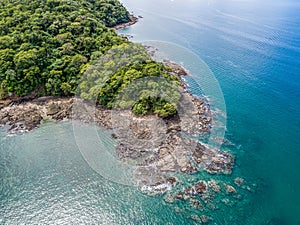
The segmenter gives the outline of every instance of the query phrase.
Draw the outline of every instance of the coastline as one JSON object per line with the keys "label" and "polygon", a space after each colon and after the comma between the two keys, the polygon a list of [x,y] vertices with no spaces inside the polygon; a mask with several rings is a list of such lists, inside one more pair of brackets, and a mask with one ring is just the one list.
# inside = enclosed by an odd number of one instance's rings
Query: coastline
{"label": "coastline", "polygon": [[113,27],[112,28],[116,30],[122,29],[133,25],[138,22],[139,18],[143,18],[140,16],[137,17],[131,14],[130,17],[130,21],[128,22],[119,24]]}
{"label": "coastline", "polygon": [[[179,103],[180,114],[169,118],[160,118],[156,115],[136,116],[128,110],[107,109],[75,97],[52,97],[52,96],[37,98],[30,96],[0,102],[0,126],[8,126],[8,133],[13,135],[31,131],[39,126],[44,121],[50,120],[58,122],[65,120],[74,120],[98,125],[102,129],[112,131],[112,137],[116,142],[115,158],[126,163],[134,161],[137,165],[132,182],[143,192],[149,194],[166,194],[165,202],[184,201],[192,207],[200,211],[205,207],[214,209],[210,202],[216,196],[231,195],[237,198],[238,194],[235,188],[230,184],[212,179],[189,182],[188,186],[182,187],[181,175],[188,175],[204,171],[209,174],[231,174],[235,160],[233,155],[203,144],[195,139],[201,135],[209,134],[210,128],[213,124],[213,117],[205,100],[192,95],[183,76],[189,76],[184,68],[172,61],[163,61],[164,64],[172,69],[171,73],[177,75],[182,85],[179,90],[182,97]],[[137,22],[139,18],[133,17],[136,19],[113,28],[117,30],[133,25]],[[200,219],[196,214],[192,219],[196,221],[208,221],[212,218],[202,215]],[[172,194],[168,192],[171,188],[175,190]],[[228,205],[233,203],[228,201]]]}
{"label": "coastline", "polygon": [[[130,118],[130,111],[124,111],[123,115],[131,125],[121,130],[115,127],[118,111],[97,112],[100,118],[107,118],[108,127],[103,127],[105,121],[94,124],[95,120],[77,119],[82,121],[72,121],[72,108],[80,99],[65,97],[42,97],[16,98],[12,100],[0,101],[0,109],[9,106],[27,107],[33,102],[47,113],[49,105],[59,105],[62,112],[66,106],[71,107],[71,115],[67,117],[60,114],[42,115],[42,119],[26,131],[15,127],[9,131],[10,126],[0,127],[1,135],[1,163],[4,167],[2,173],[2,201],[3,221],[21,221],[29,223],[42,220],[48,222],[73,220],[92,223],[103,221],[126,223],[177,224],[239,224],[242,220],[244,224],[277,223],[296,223],[300,220],[296,210],[300,200],[297,188],[299,183],[292,173],[297,171],[297,127],[297,119],[294,115],[298,108],[294,81],[297,74],[297,53],[288,46],[297,46],[297,34],[292,32],[297,24],[296,4],[262,4],[259,12],[248,4],[237,2],[234,7],[226,8],[227,15],[221,13],[219,4],[205,5],[195,1],[188,5],[183,2],[140,2],[122,1],[123,5],[138,18],[137,23],[119,28],[116,32],[125,42],[144,43],[154,49],[159,62],[163,62],[163,58],[168,58],[187,68],[191,75],[181,76],[185,91],[200,97],[211,109],[212,121],[206,125],[210,128],[199,137],[200,143],[209,143],[206,147],[218,147],[222,151],[227,151],[235,157],[231,175],[212,174],[203,167],[195,165],[199,172],[165,171],[173,161],[161,154],[170,155],[174,145],[169,144],[169,149],[143,152],[141,148],[134,150],[128,149],[133,145],[119,146],[120,142],[136,135],[138,144],[155,139],[145,124],[152,122],[151,118],[143,117]],[[165,176],[153,183],[147,182],[138,187],[121,184],[117,179],[119,161],[130,160],[129,164],[154,154],[151,163],[146,162],[142,165],[156,165],[161,162],[157,167],[164,170]],[[114,160],[105,160],[113,166],[101,166],[95,170],[86,156],[88,149],[96,149],[91,151],[106,152],[112,154]],[[200,58],[210,69],[222,95],[218,95],[214,83],[204,81],[208,74],[189,58],[189,51]],[[174,134],[169,139],[177,138],[177,131],[162,123],[158,141],[164,139],[166,128]],[[267,44],[263,38],[250,43],[244,37],[245,32],[251,36],[271,37],[273,45]],[[90,154],[99,166],[104,164],[96,154]],[[133,132],[122,137],[116,133],[123,133],[128,127]],[[275,104],[271,104],[279,89],[280,93]],[[248,21],[265,21],[255,26]],[[284,16],[285,20],[278,25],[279,16]],[[278,46],[276,41],[286,44],[286,48]],[[111,168],[112,173],[105,173],[105,168]],[[43,89],[39,89],[40,97],[45,93]],[[181,120],[177,127],[185,128]],[[135,129],[139,123],[143,124],[143,128]],[[147,171],[141,171],[141,176],[147,176]],[[112,26],[107,29],[111,33],[115,32]],[[26,119],[21,115],[19,125]],[[91,104],[90,108],[94,111],[95,105]],[[273,32],[276,27],[280,34]],[[265,57],[275,52],[275,56]],[[32,29],[36,34],[41,31]],[[98,134],[100,138],[91,138]],[[107,148],[101,146],[104,141]],[[235,33],[222,31],[239,31]],[[114,121],[108,123],[112,116]],[[194,157],[191,162],[199,160]],[[141,20],[138,15],[145,16]],[[219,107],[223,102],[225,107]],[[49,92],[45,95],[53,95]]]}
{"label": "coastline", "polygon": [[[123,162],[135,160],[139,165],[134,176],[134,181],[137,186],[161,192],[166,192],[168,185],[175,185],[177,181],[176,173],[191,174],[203,170],[213,174],[223,173],[224,174],[230,174],[234,163],[234,158],[231,154],[215,149],[209,147],[191,138],[209,132],[209,128],[212,124],[212,119],[209,115],[209,108],[202,99],[192,96],[185,87],[179,87],[181,96],[179,104],[180,114],[167,118],[161,118],[156,115],[136,116],[129,110],[108,109],[96,105],[75,97],[68,98],[52,97],[44,97],[32,99],[20,99],[16,101],[9,100],[0,102],[0,125],[8,127],[8,134],[19,134],[33,130],[46,120],[62,121],[63,120],[76,120],[86,123],[94,123],[104,129],[113,131],[112,136],[117,142],[116,151],[116,157]],[[171,74],[175,74],[181,78],[187,75],[184,68],[171,62],[167,62],[167,66],[172,68]]]}
{"label": "coastline", "polygon": [[[189,92],[188,87],[183,77],[188,75],[185,69],[179,65],[165,59],[164,64],[171,69],[170,74],[178,76],[179,80],[183,86],[178,87],[181,95],[181,99],[179,103],[179,108],[180,114],[167,118],[161,118],[156,115],[136,116],[129,110],[107,109],[101,106],[96,105],[75,97],[52,97],[52,96],[36,98],[35,96],[28,96],[0,101],[0,126],[7,126],[9,134],[18,134],[31,131],[39,126],[43,121],[50,120],[58,121],[67,120],[78,120],[85,123],[95,123],[101,128],[113,131],[112,136],[117,142],[116,151],[116,156],[119,160],[126,161],[136,160],[139,166],[134,175],[135,184],[141,188],[151,190],[155,192],[165,192],[171,184],[173,187],[177,182],[176,173],[192,174],[203,170],[211,174],[230,174],[234,163],[234,158],[230,153],[221,151],[202,144],[191,137],[197,137],[202,134],[208,134],[213,121],[209,107],[204,99],[198,98],[194,96]],[[139,21],[137,17],[131,15],[131,21],[126,23],[115,26],[114,29],[121,29],[132,25]]]}

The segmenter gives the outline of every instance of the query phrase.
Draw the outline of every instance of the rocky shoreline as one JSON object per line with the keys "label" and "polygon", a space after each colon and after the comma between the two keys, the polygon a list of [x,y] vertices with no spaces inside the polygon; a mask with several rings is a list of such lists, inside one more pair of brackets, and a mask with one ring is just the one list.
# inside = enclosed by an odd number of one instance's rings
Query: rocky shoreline
{"label": "rocky shoreline", "polygon": [[[44,122],[50,120],[54,121],[71,120],[79,121],[86,123],[96,124],[103,129],[111,131],[111,135],[115,141],[115,158],[129,165],[133,165],[134,170],[131,179],[132,184],[136,186],[143,192],[150,195],[163,194],[166,203],[182,202],[198,212],[191,215],[191,219],[197,222],[205,223],[214,220],[205,214],[210,211],[218,209],[216,198],[222,199],[218,203],[230,206],[242,197],[237,190],[246,190],[251,191],[250,187],[243,184],[244,180],[238,177],[234,182],[235,188],[232,184],[211,180],[197,180],[184,185],[181,177],[196,173],[200,171],[205,171],[210,174],[231,174],[234,163],[234,157],[229,153],[206,145],[197,141],[198,135],[209,134],[214,119],[208,105],[204,99],[196,98],[189,92],[185,83],[179,89],[181,98],[178,104],[178,114],[169,118],[161,118],[156,115],[136,116],[130,110],[108,109],[76,97],[66,98],[57,97],[25,98],[10,100],[0,100],[0,126],[6,126],[8,134],[18,134],[31,131]],[[178,75],[181,81],[184,82],[183,76],[189,75],[183,68],[167,60],[165,64],[173,70],[169,73]]]}
{"label": "rocky shoreline", "polygon": [[[189,174],[204,170],[212,174],[220,173],[227,174],[231,173],[234,161],[234,157],[230,154],[205,145],[192,138],[204,133],[208,133],[213,120],[210,113],[209,107],[204,100],[194,97],[183,87],[178,87],[182,98],[178,104],[178,114],[170,118],[161,118],[155,115],[150,115],[141,117],[133,115],[130,110],[108,109],[75,97],[70,98],[48,97],[44,97],[33,99],[24,99],[0,101],[0,125],[8,127],[8,134],[16,134],[30,131],[40,125],[43,121],[50,120],[58,121],[65,120],[77,120],[87,123],[95,123],[105,129],[112,130],[112,137],[117,141],[116,150],[116,157],[124,162],[134,160],[136,164],[136,168],[134,176],[135,183],[142,188],[146,186],[157,191],[165,191],[169,185],[175,185],[177,181],[176,174],[180,173]],[[172,69],[171,73],[176,74],[180,77],[187,75],[186,71],[182,68],[174,63],[169,62],[165,64]]]}
{"label": "rocky shoreline", "polygon": [[139,18],[143,18],[141,16],[137,17],[133,15],[130,15],[130,21],[126,23],[119,24],[113,27],[113,29],[117,30],[125,28],[133,25],[138,22]]}
{"label": "rocky shoreline", "polygon": [[[201,168],[212,174],[217,173],[230,173],[234,161],[231,155],[208,147],[183,135],[182,133],[193,135],[197,132],[207,132],[207,127],[210,123],[210,119],[204,115],[206,108],[201,100],[186,94],[185,98],[190,98],[190,106],[194,105],[193,110],[188,110],[185,117],[176,116],[171,118],[163,119],[153,115],[142,117],[135,116],[128,110],[109,110],[89,103],[81,99],[75,98],[66,98],[44,97],[25,102],[17,103],[10,101],[0,102],[0,125],[8,127],[8,134],[18,134],[30,131],[39,126],[44,120],[52,120],[59,121],[67,119],[78,120],[87,123],[95,123],[105,129],[113,130],[112,137],[116,139],[117,143],[116,149],[117,157],[121,160],[137,160],[141,167],[137,170],[136,177],[140,185],[150,185],[155,186],[170,180],[169,174],[180,172],[188,174],[195,173]],[[149,180],[145,174],[151,174],[151,180]],[[200,122],[197,127],[197,120]]]}
{"label": "rocky shoreline", "polygon": [[[178,76],[182,86],[178,88],[181,96],[178,106],[178,114],[168,118],[161,118],[155,115],[142,116],[134,116],[130,110],[108,109],[76,97],[42,97],[38,98],[29,96],[22,98],[0,100],[0,127],[6,127],[8,135],[17,135],[31,131],[40,126],[43,122],[51,120],[57,122],[65,120],[96,124],[103,129],[110,131],[112,137],[115,141],[115,157],[120,161],[135,166],[132,182],[144,192],[148,194],[164,194],[163,198],[166,203],[179,203],[184,206],[180,208],[176,207],[175,210],[180,213],[188,209],[196,213],[188,216],[198,224],[206,224],[214,221],[209,212],[218,209],[218,204],[224,204],[228,207],[232,207],[242,196],[243,191],[252,192],[256,187],[247,185],[243,178],[236,177],[234,181],[224,181],[212,179],[217,177],[202,177],[189,175],[204,171],[209,174],[231,174],[235,159],[230,153],[207,145],[198,141],[199,136],[210,135],[210,129],[214,124],[214,118],[205,99],[198,98],[189,93],[188,87],[183,76],[188,76],[188,72],[182,67],[170,61],[162,61],[166,66],[172,69],[170,73]],[[125,28],[134,24],[141,18],[131,15],[129,22],[112,27],[116,30]],[[151,55],[152,46],[147,50]]]}

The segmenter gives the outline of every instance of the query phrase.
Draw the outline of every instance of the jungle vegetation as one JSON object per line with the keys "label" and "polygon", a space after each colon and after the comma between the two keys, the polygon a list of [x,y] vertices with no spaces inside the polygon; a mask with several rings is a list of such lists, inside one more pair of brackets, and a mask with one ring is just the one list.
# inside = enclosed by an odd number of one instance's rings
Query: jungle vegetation
{"label": "jungle vegetation", "polygon": [[[131,108],[135,114],[144,115],[151,113],[155,113],[163,117],[175,114],[177,109],[175,103],[180,97],[178,91],[174,86],[178,85],[178,78],[168,74],[168,69],[161,63],[156,62],[151,59],[144,47],[129,42],[126,38],[118,36],[112,27],[130,20],[130,16],[126,9],[116,0],[1,0],[0,6],[0,99],[16,96],[25,96],[30,94],[36,96],[71,96],[79,93],[81,97],[90,100],[94,100],[98,103],[109,108],[117,107],[126,108]],[[157,81],[149,79],[143,83],[151,83],[147,90],[139,87],[139,91],[131,91],[135,96],[135,102],[120,97],[124,89],[139,79],[148,77],[161,77],[168,81],[163,85]],[[166,99],[166,93],[172,101]]]}

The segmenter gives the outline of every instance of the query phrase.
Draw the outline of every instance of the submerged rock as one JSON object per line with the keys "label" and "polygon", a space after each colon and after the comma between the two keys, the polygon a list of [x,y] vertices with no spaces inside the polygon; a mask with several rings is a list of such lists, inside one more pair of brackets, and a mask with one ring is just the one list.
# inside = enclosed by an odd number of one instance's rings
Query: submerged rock
{"label": "submerged rock", "polygon": [[210,189],[217,193],[220,193],[221,189],[220,185],[215,180],[211,180],[207,182]]}
{"label": "submerged rock", "polygon": [[230,200],[227,198],[225,198],[221,200],[221,202],[227,205],[231,204],[230,203]]}
{"label": "submerged rock", "polygon": [[236,190],[233,186],[229,185],[225,185],[226,191],[227,194],[236,193],[238,192]]}
{"label": "submerged rock", "polygon": [[208,223],[211,219],[211,218],[205,215],[202,215],[200,216],[202,223]]}
{"label": "submerged rock", "polygon": [[193,220],[199,222],[201,222],[201,218],[197,215],[195,214],[193,214],[189,217]]}
{"label": "submerged rock", "polygon": [[235,177],[234,183],[239,187],[244,183],[244,179],[239,177],[237,177],[236,179]]}
{"label": "submerged rock", "polygon": [[203,211],[203,207],[202,203],[198,200],[191,198],[190,201],[190,205],[195,208],[199,210],[199,211]]}

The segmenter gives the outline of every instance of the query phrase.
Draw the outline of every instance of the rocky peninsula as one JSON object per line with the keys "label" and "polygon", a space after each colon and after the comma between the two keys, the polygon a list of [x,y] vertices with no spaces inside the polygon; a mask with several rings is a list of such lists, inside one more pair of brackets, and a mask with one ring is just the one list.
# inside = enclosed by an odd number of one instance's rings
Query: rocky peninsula
{"label": "rocky peninsula", "polygon": [[[9,135],[19,135],[23,133],[32,131],[46,121],[79,121],[86,124],[97,124],[100,128],[109,132],[115,141],[114,157],[119,161],[134,167],[132,181],[140,190],[149,194],[164,194],[163,198],[166,203],[180,202],[184,207],[175,209],[178,213],[186,209],[191,209],[197,212],[189,217],[201,225],[213,220],[207,212],[218,209],[219,203],[230,207],[242,198],[242,191],[251,191],[256,187],[247,185],[243,178],[238,177],[233,181],[221,181],[217,176],[211,177],[202,177],[200,173],[204,171],[208,174],[231,174],[234,163],[234,157],[230,153],[200,142],[200,137],[210,136],[211,129],[215,124],[215,117],[211,111],[207,99],[195,97],[190,93],[184,77],[190,75],[184,68],[170,61],[163,61],[164,66],[169,69],[164,79],[168,83],[174,77],[178,78],[179,84],[176,88],[180,94],[180,100],[176,102],[177,114],[169,116],[160,116],[152,111],[148,114],[140,115],[134,114],[132,109],[122,109],[115,107],[110,108],[100,102],[91,102],[74,95],[74,91],[79,81],[75,79],[68,83],[58,79],[53,84],[52,90],[46,84],[50,92],[40,92],[39,96],[47,95],[64,96],[74,96],[72,97],[55,97],[51,96],[37,97],[36,95],[16,98],[10,97],[13,92],[4,91],[0,89],[0,95],[5,96],[6,100],[0,100],[0,128],[4,126]],[[100,29],[92,30],[84,29],[83,33],[79,31],[80,26],[84,27],[87,17],[79,15],[76,23],[72,23],[69,29],[76,34],[74,38],[85,34],[90,38],[90,32],[95,32],[95,38],[102,36],[96,32],[106,30],[108,35],[103,35],[102,39],[95,41],[89,39],[84,43],[98,43],[99,46],[85,46],[89,51],[89,56],[95,53],[95,49],[108,50],[107,46],[113,47],[94,66],[95,70],[90,71],[83,81],[89,82],[91,77],[102,77],[97,73],[92,73],[99,69],[106,68],[102,75],[110,74],[110,78],[104,82],[93,81],[95,85],[109,81],[105,93],[120,93],[114,89],[114,82],[121,78],[125,80],[130,78],[132,84],[142,78],[146,80],[159,77],[154,74],[159,71],[160,65],[153,60],[144,55],[144,51],[138,50],[132,51],[133,46],[128,43],[128,37],[117,36],[113,30],[123,29],[136,23],[140,17],[130,16],[127,22],[123,23],[108,17],[104,19],[106,26],[114,29]],[[87,58],[76,54],[70,61],[70,65],[65,66],[63,70],[52,70],[52,74],[57,78],[74,73],[79,74],[81,68],[88,63]],[[57,50],[66,55],[71,53],[77,40],[69,40],[63,32],[55,37],[60,44]],[[151,57],[151,51],[156,51],[153,47],[143,46]],[[152,75],[136,77],[144,71],[153,73]],[[38,89],[31,89],[21,93],[31,93]],[[58,56],[53,56],[54,60],[48,62],[56,62]],[[51,41],[48,48],[54,48]],[[57,83],[61,90],[55,88]],[[43,63],[41,68],[46,68]],[[48,70],[44,74],[50,74]],[[53,81],[51,76],[49,81]],[[89,91],[94,89],[89,87]],[[20,67],[24,64],[20,63]]]}
{"label": "rocky peninsula", "polygon": [[[112,130],[112,137],[117,141],[116,150],[116,156],[119,160],[126,161],[134,161],[137,167],[135,171],[134,178],[135,183],[141,187],[150,187],[154,190],[159,191],[164,191],[168,185],[173,185],[177,182],[176,173],[190,174],[195,173],[200,170],[204,170],[212,174],[219,173],[230,174],[234,161],[233,155],[214,148],[209,147],[199,142],[193,138],[201,134],[209,132],[213,122],[209,107],[205,100],[192,96],[183,85],[180,89],[181,97],[178,107],[178,114],[165,118],[158,117],[157,115],[137,116],[132,113],[131,110],[109,109],[103,107],[89,102],[76,97],[68,98],[52,97],[28,98],[24,98],[5,100],[0,101],[0,124],[7,127],[9,134],[15,134],[27,132],[39,126],[43,121],[52,120],[58,121],[65,120],[77,120],[87,123],[97,123],[102,129]],[[171,62],[165,62],[172,69],[171,73],[181,76],[186,76],[187,74],[183,68]]]}
{"label": "rocky peninsula", "polygon": [[[201,143],[197,140],[199,136],[209,133],[214,121],[206,100],[194,97],[189,92],[182,76],[188,75],[184,68],[166,60],[163,64],[152,60],[146,49],[138,45],[130,44],[127,38],[118,36],[110,27],[116,30],[129,26],[137,22],[138,18],[129,14],[119,2],[113,1],[115,13],[105,14],[108,10],[102,7],[98,9],[87,1],[78,11],[75,1],[71,1],[73,13],[76,17],[76,22],[71,21],[67,14],[63,15],[66,22],[64,26],[74,35],[63,33],[64,29],[56,29],[57,14],[53,13],[49,26],[36,28],[36,16],[30,17],[30,26],[25,22],[20,24],[29,31],[33,29],[44,29],[43,34],[47,45],[43,42],[43,48],[23,51],[23,46],[30,46],[32,38],[24,39],[22,46],[19,42],[10,52],[17,63],[15,66],[10,63],[11,58],[4,58],[7,66],[4,71],[12,76],[6,76],[0,89],[0,99],[0,125],[7,127],[9,134],[16,134],[31,131],[45,121],[77,120],[87,123],[95,123],[104,129],[110,130],[116,142],[115,157],[124,162],[133,161],[136,167],[133,181],[140,187],[147,187],[160,191],[164,191],[168,185],[174,185],[177,181],[176,174],[191,174],[203,169],[211,174],[220,173],[227,174],[231,172],[234,160],[232,155]],[[121,89],[137,81],[142,78],[147,81],[153,78],[163,78],[166,85],[161,92],[173,92],[168,95],[177,99],[172,103],[157,96],[151,96],[151,89],[148,90],[148,95],[143,99],[138,95],[137,104],[131,108],[121,109],[112,106]],[[48,95],[61,96],[74,96],[77,86],[85,97],[35,97]],[[47,5],[49,11],[53,12],[62,6],[66,7],[63,2],[56,5]],[[94,67],[89,65],[89,59],[102,55]],[[40,4],[30,4],[25,8],[28,12],[44,2],[39,0]],[[146,82],[147,85],[158,86],[157,90],[164,87],[158,82]],[[74,46],[83,43],[77,53],[73,54]],[[15,39],[7,36],[4,42],[13,43]],[[82,68],[90,68],[81,76],[72,76],[81,73]],[[36,95],[23,97],[10,97],[26,95],[37,91]],[[22,82],[15,82],[14,77],[23,77]],[[144,84],[140,83],[138,87],[143,91]],[[120,103],[126,103],[127,99],[120,99]],[[35,78],[40,78],[41,83],[36,83]],[[96,103],[82,99],[94,99]],[[56,37],[49,38],[54,32]],[[79,77],[84,81],[79,84]],[[47,54],[43,51],[46,45]],[[99,79],[106,76],[107,80]],[[43,12],[43,7],[37,11]],[[171,86],[172,80],[176,85]],[[8,11],[12,6],[7,6]],[[3,45],[4,50],[8,47]],[[101,90],[99,94],[99,85]]]}

